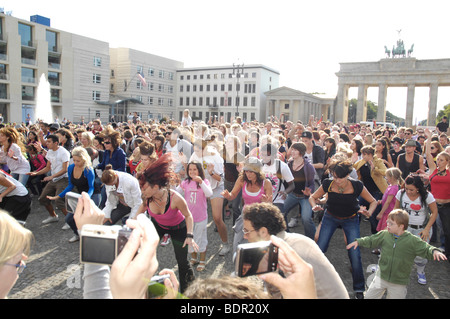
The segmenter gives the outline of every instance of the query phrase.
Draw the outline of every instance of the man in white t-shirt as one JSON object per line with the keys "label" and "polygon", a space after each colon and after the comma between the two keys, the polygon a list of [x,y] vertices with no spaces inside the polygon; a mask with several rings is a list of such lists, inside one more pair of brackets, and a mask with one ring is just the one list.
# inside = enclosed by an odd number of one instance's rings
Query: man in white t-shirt
{"label": "man in white t-shirt", "polygon": [[[271,181],[273,188],[273,204],[283,211],[284,201],[288,193],[292,192],[295,187],[294,182],[294,178],[287,164],[277,158],[277,151],[275,146],[271,144],[266,144],[261,147],[261,159],[263,163],[262,171],[265,175],[265,177]],[[287,183],[287,187],[285,187],[285,183]]]}
{"label": "man in white t-shirt", "polygon": [[[51,202],[47,197],[50,196],[54,196],[59,194],[68,186],[68,176],[67,172],[70,159],[70,153],[63,147],[59,147],[59,138],[55,135],[49,135],[46,140],[46,144],[48,149],[46,156],[47,162],[47,166],[39,171],[28,173],[32,176],[39,175],[45,175],[50,171],[50,175],[45,177],[43,181],[48,183],[44,188],[39,198],[39,202],[47,209],[50,215],[47,219],[43,220],[42,224],[47,224],[52,222],[56,222],[59,220]],[[66,216],[67,212],[65,206],[65,200],[60,198],[56,200],[56,205]]]}

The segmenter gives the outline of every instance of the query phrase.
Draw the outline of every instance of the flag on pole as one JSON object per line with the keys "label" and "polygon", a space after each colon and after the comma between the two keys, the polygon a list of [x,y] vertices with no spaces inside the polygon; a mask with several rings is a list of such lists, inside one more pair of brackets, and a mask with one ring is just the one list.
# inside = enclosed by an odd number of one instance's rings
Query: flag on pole
{"label": "flag on pole", "polygon": [[317,123],[317,125],[321,123],[323,120],[323,114]]}
{"label": "flag on pole", "polygon": [[141,83],[145,88],[147,85],[145,78],[143,74],[139,72],[137,75]]}

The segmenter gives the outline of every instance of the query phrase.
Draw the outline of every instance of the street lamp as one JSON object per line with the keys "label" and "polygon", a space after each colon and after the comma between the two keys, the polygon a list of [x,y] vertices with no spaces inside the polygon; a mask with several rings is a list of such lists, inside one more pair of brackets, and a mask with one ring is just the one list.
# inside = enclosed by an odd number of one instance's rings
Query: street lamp
{"label": "street lamp", "polygon": [[239,103],[240,105],[239,96],[239,92],[240,88],[239,84],[239,80],[242,75],[244,71],[244,64],[242,63],[241,65],[237,64],[237,65],[233,63],[233,70],[232,77],[235,77],[236,79],[236,114],[234,115],[239,116]]}

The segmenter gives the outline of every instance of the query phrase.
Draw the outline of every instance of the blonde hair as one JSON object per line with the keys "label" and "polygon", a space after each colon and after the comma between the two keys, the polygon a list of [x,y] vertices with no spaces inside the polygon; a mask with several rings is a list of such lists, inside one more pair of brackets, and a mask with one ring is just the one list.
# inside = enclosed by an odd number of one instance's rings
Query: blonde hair
{"label": "blonde hair", "polygon": [[396,180],[398,185],[399,185],[401,188],[404,182],[404,181],[402,177],[402,174],[401,170],[395,167],[393,167],[386,170],[386,177],[389,176]]}
{"label": "blonde hair", "polygon": [[72,156],[76,156],[81,158],[83,161],[84,162],[83,169],[85,169],[89,167],[92,167],[92,163],[91,158],[85,148],[80,146],[81,147],[77,147],[72,150]]}
{"label": "blonde hair", "polygon": [[95,135],[92,132],[86,131],[82,133],[81,136],[89,140],[89,145],[86,147],[93,147],[93,143]]}
{"label": "blonde hair", "polygon": [[0,209],[0,266],[21,252],[26,255],[29,254],[34,237],[31,231],[25,228],[16,220],[5,211]]}
{"label": "blonde hair", "polygon": [[223,276],[225,277],[213,278],[199,278],[192,282],[185,292],[184,295],[190,299],[269,299],[270,297],[263,289],[260,283],[249,277],[245,278],[239,277]]}

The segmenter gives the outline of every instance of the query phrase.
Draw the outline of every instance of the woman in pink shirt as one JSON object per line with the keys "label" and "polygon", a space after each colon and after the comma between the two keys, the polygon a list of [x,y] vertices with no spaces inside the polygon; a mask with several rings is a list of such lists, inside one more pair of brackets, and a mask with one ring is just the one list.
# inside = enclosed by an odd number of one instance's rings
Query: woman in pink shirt
{"label": "woman in pink shirt", "polygon": [[196,253],[190,245],[188,250],[191,255],[190,263],[194,265],[198,263],[197,271],[204,271],[206,264],[206,250],[208,242],[207,237],[207,225],[208,221],[207,206],[207,198],[213,194],[209,181],[205,178],[205,174],[201,162],[190,162],[186,169],[188,175],[186,179],[182,181],[179,188],[177,188],[185,197],[188,207],[192,214],[194,223],[194,228],[193,232],[194,236],[194,240],[199,246],[199,262],[197,259],[197,251]]}
{"label": "woman in pink shirt", "polygon": [[139,178],[142,196],[144,200],[137,214],[147,212],[153,223],[160,237],[167,233],[171,236],[179,271],[180,291],[184,292],[190,282],[195,279],[193,270],[188,260],[188,246],[192,246],[195,252],[199,249],[193,238],[193,228],[194,224],[192,215],[184,198],[177,192],[170,189],[170,181],[175,177],[173,172],[170,168],[170,154],[165,154],[144,171]]}
{"label": "woman in pink shirt", "polygon": [[[266,179],[264,174],[262,172],[262,162],[255,157],[249,157],[245,162],[243,171],[238,178],[232,191],[224,190],[221,194],[231,202],[242,189],[242,198],[244,202],[244,206],[256,203],[267,202],[272,203],[272,195],[273,189],[270,180]],[[233,254],[236,250],[238,245],[245,242],[243,230],[243,219],[242,214],[236,219],[234,227]]]}

